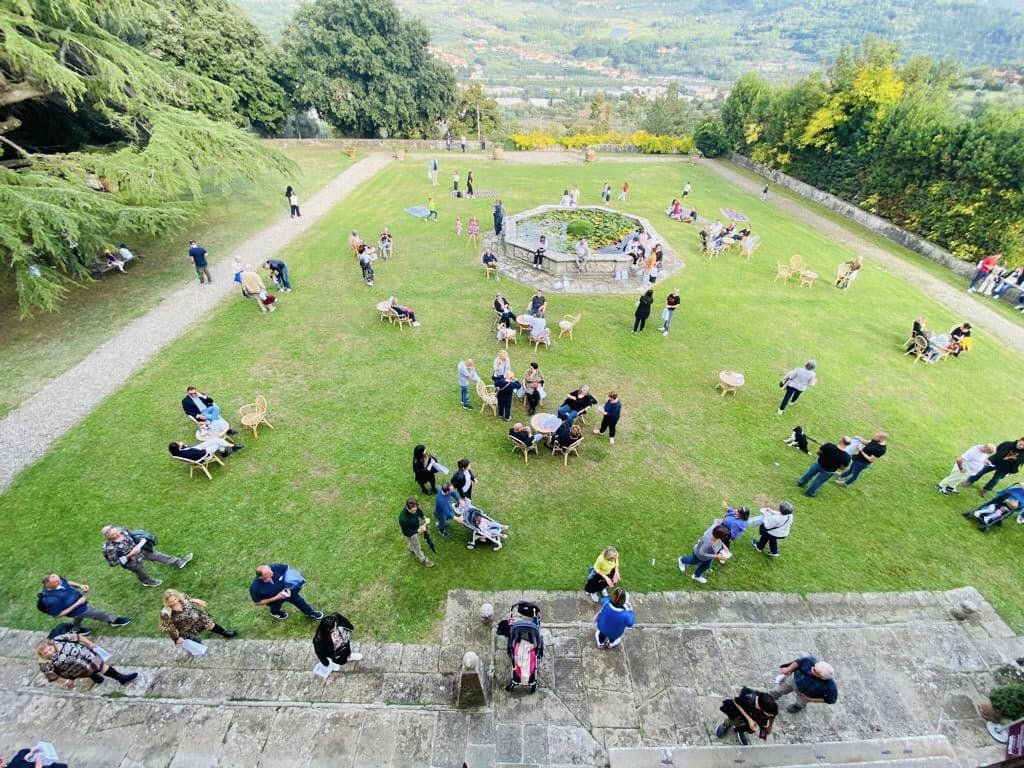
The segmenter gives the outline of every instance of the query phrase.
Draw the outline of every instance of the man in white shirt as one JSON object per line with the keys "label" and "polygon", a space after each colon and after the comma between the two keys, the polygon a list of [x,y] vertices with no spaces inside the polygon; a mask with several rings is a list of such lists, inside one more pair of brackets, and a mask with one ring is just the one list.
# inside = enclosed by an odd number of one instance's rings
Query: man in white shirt
{"label": "man in white shirt", "polygon": [[989,464],[988,457],[995,453],[996,448],[995,444],[979,444],[968,449],[964,454],[957,458],[950,474],[941,480],[937,486],[940,493],[949,495],[958,493],[958,485],[984,469]]}
{"label": "man in white shirt", "polygon": [[531,320],[531,342],[537,340],[541,340],[545,345],[550,346],[550,331],[547,327],[545,318],[541,316],[534,316]]}

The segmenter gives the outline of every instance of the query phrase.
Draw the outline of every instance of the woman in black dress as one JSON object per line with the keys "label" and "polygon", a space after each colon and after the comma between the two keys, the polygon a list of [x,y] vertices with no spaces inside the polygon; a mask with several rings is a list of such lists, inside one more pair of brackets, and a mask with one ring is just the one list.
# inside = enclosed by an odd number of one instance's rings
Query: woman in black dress
{"label": "woman in black dress", "polygon": [[467,175],[466,182],[466,193],[468,198],[474,198],[474,183],[473,174],[470,170]]}
{"label": "woman in black dress", "polygon": [[423,444],[415,446],[412,464],[415,480],[420,486],[424,494],[437,494],[436,475],[441,467]]}
{"label": "woman in black dress", "polygon": [[633,333],[644,330],[646,322],[650,315],[651,309],[654,299],[654,294],[653,290],[649,289],[640,297],[635,312],[635,317]]}
{"label": "woman in black dress", "polygon": [[349,661],[358,661],[362,659],[362,654],[351,652],[351,633],[354,629],[352,623],[340,613],[334,612],[322,618],[318,626],[313,639],[314,652],[321,664],[326,667],[330,667],[332,663],[338,666],[342,666]]}

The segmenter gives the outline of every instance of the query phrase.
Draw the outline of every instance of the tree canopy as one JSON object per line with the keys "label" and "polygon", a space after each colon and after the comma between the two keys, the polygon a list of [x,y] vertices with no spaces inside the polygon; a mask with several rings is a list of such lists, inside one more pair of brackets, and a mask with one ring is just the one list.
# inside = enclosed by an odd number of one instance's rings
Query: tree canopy
{"label": "tree canopy", "polygon": [[285,67],[291,86],[294,103],[299,109],[315,108],[321,117],[345,135],[364,137],[419,137],[435,135],[439,121],[449,115],[456,101],[455,75],[450,66],[432,57],[428,51],[429,33],[419,21],[403,21],[393,0],[314,0],[301,3],[284,35]]}
{"label": "tree canopy", "polygon": [[495,100],[485,95],[479,83],[475,83],[460,91],[449,121],[449,128],[455,136],[464,135],[475,138],[477,134],[477,123],[478,117],[481,136],[495,138],[504,133],[500,108]]}
{"label": "tree canopy", "polygon": [[1024,111],[992,103],[984,104],[968,115],[951,104],[950,86],[957,74],[954,65],[919,57],[900,64],[898,48],[887,42],[869,38],[860,50],[844,49],[826,78],[816,74],[790,86],[772,87],[753,74],[740,78],[723,108],[722,121],[729,147],[855,203],[944,246],[962,258],[972,260],[988,252],[1003,251],[1011,264],[1024,264]]}
{"label": "tree canopy", "polygon": [[229,111],[235,95],[229,88],[148,55],[132,44],[155,9],[147,0],[22,0],[0,6],[0,246],[5,270],[12,272],[23,314],[38,308],[55,309],[73,281],[85,275],[101,248],[139,233],[156,234],[187,219],[203,195],[203,180],[210,177],[226,182],[240,173],[253,178],[269,169],[285,170],[290,165],[278,153],[262,148],[250,135],[231,125],[207,117]]}
{"label": "tree canopy", "polygon": [[229,0],[153,0],[156,7],[155,19],[145,26],[143,48],[153,56],[230,87],[236,99],[229,113],[216,116],[234,120],[244,127],[250,126],[262,133],[272,135],[282,131],[291,107],[284,89],[274,78],[280,54],[248,18]]}

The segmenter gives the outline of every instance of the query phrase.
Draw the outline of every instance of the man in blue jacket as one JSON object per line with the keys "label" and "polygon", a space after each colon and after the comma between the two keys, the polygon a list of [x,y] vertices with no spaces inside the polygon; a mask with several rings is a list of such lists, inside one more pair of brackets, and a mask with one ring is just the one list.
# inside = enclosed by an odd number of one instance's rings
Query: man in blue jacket
{"label": "man in blue jacket", "polygon": [[43,579],[43,590],[38,594],[37,607],[41,612],[58,619],[70,619],[75,630],[87,635],[88,630],[79,630],[82,620],[89,619],[104,622],[113,627],[122,627],[131,623],[132,618],[114,615],[94,607],[88,604],[89,585],[70,581],[53,572]]}
{"label": "man in blue jacket", "polygon": [[460,507],[461,497],[450,482],[445,482],[439,489],[435,499],[434,515],[438,524],[438,529],[444,539],[450,539],[451,537],[447,530],[448,521],[454,519],[461,522],[462,518]]}
{"label": "man in blue jacket", "polygon": [[301,574],[284,563],[271,563],[258,566],[255,577],[250,586],[250,595],[254,603],[261,606],[266,605],[274,619],[285,620],[289,614],[282,609],[283,602],[290,602],[309,618],[319,620],[325,615],[311,607],[300,595],[300,591],[305,581]]}

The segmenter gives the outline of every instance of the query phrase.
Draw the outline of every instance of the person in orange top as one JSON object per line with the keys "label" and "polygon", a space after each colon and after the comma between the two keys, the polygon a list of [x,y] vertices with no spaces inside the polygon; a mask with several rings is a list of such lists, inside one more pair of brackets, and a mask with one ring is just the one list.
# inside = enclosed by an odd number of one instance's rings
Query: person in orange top
{"label": "person in orange top", "polygon": [[1002,258],[1002,253],[996,253],[986,257],[979,262],[977,269],[968,287],[968,292],[974,292],[975,286],[984,280],[995,267]]}

